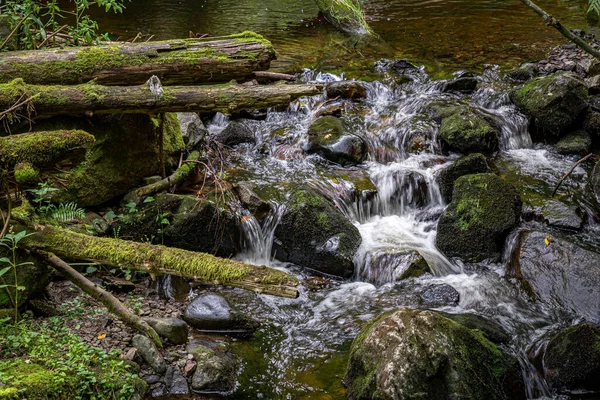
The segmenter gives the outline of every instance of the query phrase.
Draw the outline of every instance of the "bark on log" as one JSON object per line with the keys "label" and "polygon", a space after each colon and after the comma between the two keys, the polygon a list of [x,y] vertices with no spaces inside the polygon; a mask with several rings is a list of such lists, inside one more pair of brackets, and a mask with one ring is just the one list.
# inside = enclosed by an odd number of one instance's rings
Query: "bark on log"
{"label": "bark on log", "polygon": [[183,39],[155,42],[111,44],[111,45],[28,51],[9,52],[3,53],[0,65],[0,82],[8,82],[17,78],[22,78],[27,82],[33,84],[77,84],[94,80],[98,83],[106,85],[134,85],[143,84],[153,75],[157,75],[164,85],[210,83],[226,82],[235,79],[242,79],[258,70],[267,70],[276,56],[272,44],[261,36],[252,32],[243,33],[229,36],[199,39]]}
{"label": "bark on log", "polygon": [[71,115],[119,113],[201,112],[220,112],[228,114],[247,109],[256,109],[288,105],[292,101],[300,97],[315,95],[322,92],[322,85],[303,84],[277,85],[255,85],[251,86],[241,85],[179,86],[163,87],[163,95],[157,98],[147,85],[124,87],[104,86],[91,83],[72,86],[47,86],[26,84],[19,78],[7,84],[0,84],[0,109],[12,104],[23,96],[37,96],[31,102],[37,114],[46,116],[66,114]]}
{"label": "bark on log", "polygon": [[298,298],[298,290],[293,287],[299,284],[296,278],[281,271],[262,266],[254,266],[233,260],[220,258],[204,253],[198,253],[170,247],[127,241],[118,239],[90,236],[63,229],[45,225],[33,226],[37,234],[23,240],[24,247],[54,253],[69,260],[84,260],[114,267],[142,271],[155,275],[167,274],[190,278],[200,282],[243,288],[259,293],[291,298]]}
{"label": "bark on log", "polygon": [[332,24],[342,30],[353,34],[366,35],[372,34],[372,31],[365,19],[359,0],[315,0],[321,14]]}
{"label": "bark on log", "polygon": [[0,139],[0,161],[5,165],[12,166],[21,162],[26,162],[35,165],[45,164],[54,161],[67,152],[93,143],[95,139],[92,135],[80,130],[64,130],[60,131],[47,131],[28,133],[2,137]]}
{"label": "bark on log", "polygon": [[57,256],[53,254],[41,251],[37,251],[34,253],[40,257],[51,265],[60,273],[93,298],[103,304],[108,310],[114,314],[125,323],[151,339],[157,346],[162,347],[161,339],[154,329],[147,324],[143,319],[129,310],[114,296],[86,278]]}

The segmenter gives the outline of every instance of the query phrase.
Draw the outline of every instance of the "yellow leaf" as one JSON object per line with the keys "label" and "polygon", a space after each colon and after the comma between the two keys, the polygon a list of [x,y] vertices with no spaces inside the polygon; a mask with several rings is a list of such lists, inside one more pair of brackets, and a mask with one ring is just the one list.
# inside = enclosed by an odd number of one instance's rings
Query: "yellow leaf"
{"label": "yellow leaf", "polygon": [[330,134],[328,134],[324,136],[324,139],[327,140],[331,138],[333,136]]}
{"label": "yellow leaf", "polygon": [[105,333],[101,333],[99,334],[98,334],[97,338],[101,340],[106,338],[107,335]]}
{"label": "yellow leaf", "polygon": [[548,236],[546,236],[544,240],[544,242],[546,246],[551,245],[549,244],[553,241],[552,237]]}

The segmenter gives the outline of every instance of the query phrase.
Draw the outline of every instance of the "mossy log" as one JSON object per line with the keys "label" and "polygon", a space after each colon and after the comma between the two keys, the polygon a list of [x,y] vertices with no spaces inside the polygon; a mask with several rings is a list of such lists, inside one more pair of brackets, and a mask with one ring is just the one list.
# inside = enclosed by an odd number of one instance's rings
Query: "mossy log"
{"label": "mossy log", "polygon": [[359,0],[315,0],[316,3],[321,13],[332,24],[342,30],[350,33],[364,35],[372,34],[372,31],[365,19]]}
{"label": "mossy log", "polygon": [[164,246],[127,241],[119,239],[90,236],[63,229],[45,225],[34,226],[36,234],[23,240],[24,247],[54,253],[62,258],[70,260],[84,260],[114,267],[147,272],[153,275],[169,274],[193,279],[200,282],[243,288],[259,293],[291,298],[298,298],[298,290],[293,287],[299,284],[296,278],[284,272],[263,266],[254,266],[233,260],[215,257],[209,254],[193,252]]}
{"label": "mossy log", "polygon": [[0,84],[0,109],[11,106],[23,96],[36,95],[29,106],[33,105],[36,114],[46,116],[66,114],[70,115],[126,113],[195,112],[221,112],[227,114],[243,110],[283,106],[300,97],[322,93],[322,85],[302,84],[278,85],[255,85],[251,86],[230,84],[205,86],[179,86],[163,87],[163,95],[157,98],[147,85],[120,87],[105,86],[92,83],[70,86],[47,86],[26,84],[19,78],[7,84]]}
{"label": "mossy log", "polygon": [[81,130],[60,130],[56,131],[47,131],[28,133],[2,137],[0,139],[0,161],[5,165],[12,166],[19,163],[26,163],[37,165],[49,163],[54,161],[69,151],[92,144],[95,140],[93,136]]}
{"label": "mossy log", "polygon": [[8,82],[17,78],[22,78],[27,82],[33,84],[63,84],[67,85],[83,83],[92,80],[105,85],[135,85],[144,83],[153,75],[158,76],[164,85],[225,82],[235,79],[243,79],[258,70],[267,70],[276,56],[272,44],[261,36],[252,32],[244,32],[239,34],[221,37],[198,39],[185,39],[140,43],[123,43],[98,46],[50,49],[46,50],[9,52],[3,53],[0,65],[0,82]]}

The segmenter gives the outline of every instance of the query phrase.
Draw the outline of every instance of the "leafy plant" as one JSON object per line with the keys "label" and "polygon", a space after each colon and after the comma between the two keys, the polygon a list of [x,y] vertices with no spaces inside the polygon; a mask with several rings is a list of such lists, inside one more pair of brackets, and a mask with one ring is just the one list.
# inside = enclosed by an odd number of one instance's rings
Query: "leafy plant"
{"label": "leafy plant", "polygon": [[33,197],[31,201],[35,207],[41,215],[47,215],[50,211],[52,205],[50,201],[46,197],[48,193],[59,190],[56,188],[51,187],[45,182],[41,183],[38,183],[38,189],[27,189],[28,192],[32,193]]}
{"label": "leafy plant", "polygon": [[64,204],[62,203],[57,206],[51,205],[51,212],[50,216],[57,222],[66,222],[83,218],[85,217],[85,210],[82,208],[78,208],[77,204],[73,202]]}
{"label": "leafy plant", "polygon": [[170,225],[170,221],[168,219],[169,213],[167,212],[161,213],[159,212],[156,217],[156,222],[158,226],[158,230],[157,231],[161,238],[161,244],[164,244],[164,231],[166,227]]}
{"label": "leafy plant", "polygon": [[[6,290],[14,305],[14,318],[15,324],[18,320],[19,292],[23,291],[27,288],[18,284],[18,278],[17,269],[27,265],[33,265],[33,262],[27,262],[17,263],[17,251],[20,241],[25,238],[32,235],[33,233],[29,234],[25,231],[21,231],[15,234],[9,233],[0,239],[0,245],[8,249],[11,258],[5,257],[0,258],[0,265],[5,266],[0,271],[0,278],[2,278],[0,289],[4,289]],[[14,280],[14,284],[10,285],[5,283],[3,276],[11,271],[12,269]],[[14,288],[14,299],[12,296],[9,288]]]}
{"label": "leafy plant", "polygon": [[79,208],[76,203],[72,202],[68,203],[61,203],[57,206],[49,201],[46,196],[49,192],[57,191],[58,189],[50,187],[45,183],[38,183],[39,189],[31,189],[27,190],[33,194],[32,202],[40,215],[52,218],[57,222],[62,223],[83,218],[85,217],[85,211],[83,208]]}

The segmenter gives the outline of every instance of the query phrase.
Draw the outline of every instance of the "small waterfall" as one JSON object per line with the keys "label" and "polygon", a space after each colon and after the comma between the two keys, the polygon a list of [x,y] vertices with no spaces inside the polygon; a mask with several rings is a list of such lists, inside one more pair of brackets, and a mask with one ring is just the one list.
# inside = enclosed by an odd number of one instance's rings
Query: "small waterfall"
{"label": "small waterfall", "polygon": [[261,224],[248,210],[242,210],[240,219],[241,241],[242,252],[236,257],[244,262],[257,265],[264,265],[269,266],[271,262],[272,248],[275,231],[285,210],[285,206],[272,201],[270,201],[271,210]]}

